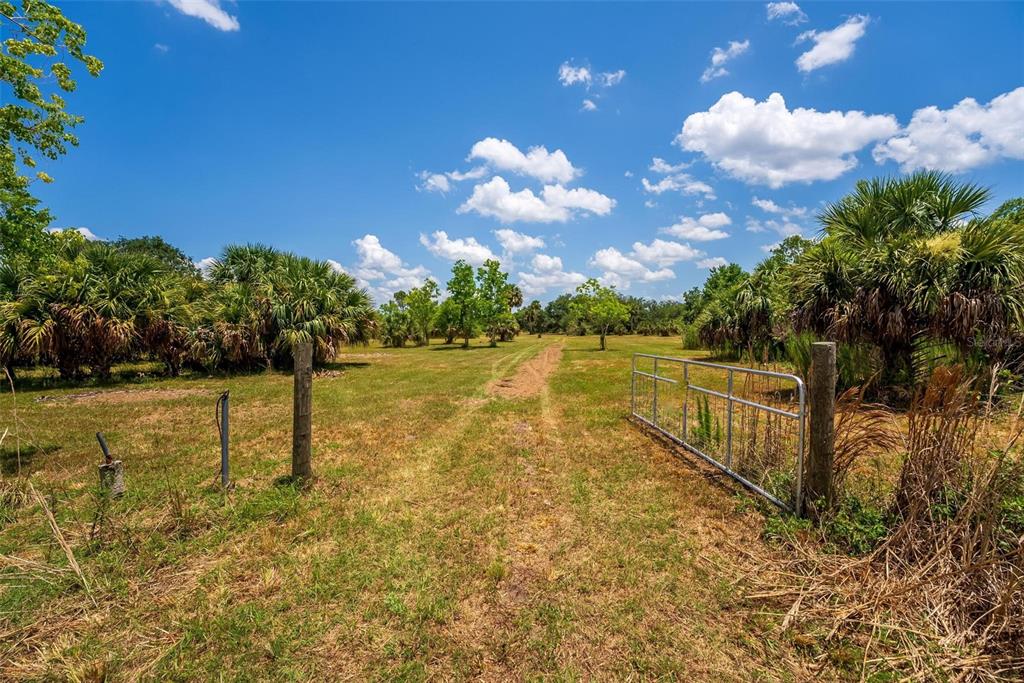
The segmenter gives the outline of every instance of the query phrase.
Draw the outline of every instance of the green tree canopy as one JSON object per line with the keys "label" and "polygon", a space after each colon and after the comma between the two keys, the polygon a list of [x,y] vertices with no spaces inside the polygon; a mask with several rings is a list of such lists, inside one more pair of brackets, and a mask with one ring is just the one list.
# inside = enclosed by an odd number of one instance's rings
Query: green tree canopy
{"label": "green tree canopy", "polygon": [[[502,271],[498,261],[488,259],[477,271],[477,309],[480,322],[489,338],[491,347],[496,346],[503,329],[514,323],[510,308],[510,286],[508,282],[508,274]],[[521,302],[521,293],[519,297]]]}
{"label": "green tree canopy", "polygon": [[934,172],[921,172],[909,176],[860,181],[853,192],[825,209],[822,215],[823,238],[798,258],[795,269],[793,302],[798,326],[840,341],[869,343],[881,352],[887,385],[912,383],[915,350],[932,338],[953,343],[966,358],[980,350],[990,358],[1001,358],[1019,334],[1024,304],[1024,226],[1011,218],[1020,211],[1013,201],[999,208],[995,217],[983,218],[979,212],[991,195],[987,189]]}
{"label": "green tree canopy", "polygon": [[463,347],[468,348],[470,340],[476,331],[478,323],[478,303],[476,283],[472,266],[460,259],[453,265],[451,278],[447,284],[447,289],[459,333],[464,339]]}
{"label": "green tree canopy", "polygon": [[112,243],[114,248],[124,253],[150,256],[163,264],[169,269],[184,275],[194,276],[198,275],[198,270],[190,258],[180,249],[172,245],[159,236],[141,236],[143,237],[130,238],[122,237]]}
{"label": "green tree canopy", "polygon": [[629,315],[629,309],[621,300],[614,288],[602,286],[595,278],[591,278],[577,288],[574,304],[576,315],[597,331],[600,337],[600,347],[602,351],[606,349],[606,335],[614,326],[627,322]]}
{"label": "green tree canopy", "polygon": [[419,344],[428,345],[433,323],[437,313],[440,291],[436,282],[430,278],[421,287],[413,288],[408,294],[405,302],[408,308],[414,334]]}
{"label": "green tree canopy", "polygon": [[32,181],[51,182],[50,175],[35,170],[39,157],[56,160],[79,142],[72,130],[84,119],[66,111],[62,93],[72,93],[76,87],[71,65],[82,64],[90,75],[98,76],[104,66],[100,60],[84,52],[86,37],[84,28],[66,18],[60,9],[41,0],[22,0],[17,8],[13,2],[0,1],[0,21],[13,31],[13,36],[0,43],[0,88],[11,97],[0,105],[0,258],[9,259],[19,256],[34,258],[52,247],[45,232],[52,216],[29,191]]}
{"label": "green tree canopy", "polygon": [[533,300],[528,306],[524,308],[518,313],[517,317],[521,326],[525,328],[529,333],[541,336],[547,324],[547,317],[544,309],[538,300]]}

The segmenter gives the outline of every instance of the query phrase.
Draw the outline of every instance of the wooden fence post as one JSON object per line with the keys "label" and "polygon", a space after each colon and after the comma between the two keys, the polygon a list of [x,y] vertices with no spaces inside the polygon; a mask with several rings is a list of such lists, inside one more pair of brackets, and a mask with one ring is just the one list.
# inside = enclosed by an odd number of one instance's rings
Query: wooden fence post
{"label": "wooden fence post", "polygon": [[308,342],[296,343],[293,348],[294,370],[292,474],[293,479],[300,480],[306,485],[312,480],[311,452],[312,382],[312,344]]}
{"label": "wooden fence post", "polygon": [[833,341],[812,343],[811,364],[809,383],[810,413],[809,450],[806,468],[804,499],[806,512],[818,516],[832,506],[833,494],[831,486],[834,455],[834,436],[835,393],[837,380],[836,345]]}

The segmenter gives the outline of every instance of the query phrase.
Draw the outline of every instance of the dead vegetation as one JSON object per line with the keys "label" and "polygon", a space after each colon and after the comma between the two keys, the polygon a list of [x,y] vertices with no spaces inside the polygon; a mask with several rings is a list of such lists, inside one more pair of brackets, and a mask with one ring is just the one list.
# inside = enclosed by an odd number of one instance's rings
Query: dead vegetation
{"label": "dead vegetation", "polygon": [[905,433],[898,435],[883,410],[866,411],[864,418],[843,417],[837,471],[842,480],[855,463],[858,453],[879,445],[889,448],[899,436],[904,453],[899,477],[889,502],[890,527],[886,538],[867,556],[853,557],[823,552],[819,542],[794,535],[787,542],[793,559],[766,568],[751,599],[767,601],[782,609],[782,626],[817,631],[827,643],[850,639],[859,646],[859,675],[886,668],[909,680],[931,680],[937,675],[963,681],[1017,680],[1024,672],[1024,527],[1019,509],[1024,491],[1024,470],[1016,449],[1023,428],[1019,409],[1001,443],[995,443],[978,396],[958,369],[939,368],[908,413]]}

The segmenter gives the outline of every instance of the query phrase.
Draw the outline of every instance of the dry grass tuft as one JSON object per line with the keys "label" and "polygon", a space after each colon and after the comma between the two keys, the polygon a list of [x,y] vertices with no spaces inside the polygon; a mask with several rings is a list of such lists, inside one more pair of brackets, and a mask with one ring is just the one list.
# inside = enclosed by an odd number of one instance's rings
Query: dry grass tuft
{"label": "dry grass tuft", "polygon": [[842,393],[836,401],[835,435],[835,450],[833,466],[833,490],[839,493],[844,491],[849,474],[865,459],[882,456],[900,450],[902,443],[892,411],[884,405],[865,402],[862,388],[854,387]]}
{"label": "dry grass tuft", "polygon": [[[816,544],[792,540],[793,559],[766,572],[762,589],[751,597],[780,603],[785,610],[784,628],[799,621],[826,628],[825,640],[854,639],[862,646],[861,676],[876,668],[891,669],[912,680],[932,680],[939,671],[952,680],[977,681],[1012,680],[1024,671],[1024,529],[1006,510],[1008,500],[1018,505],[1024,489],[1024,468],[1015,449],[1022,430],[1019,410],[1007,440],[993,448],[981,423],[982,405],[959,369],[939,368],[914,404],[908,417],[904,462],[890,506],[894,522],[887,538],[870,554],[860,559],[822,553]],[[846,445],[871,440],[853,431]]]}

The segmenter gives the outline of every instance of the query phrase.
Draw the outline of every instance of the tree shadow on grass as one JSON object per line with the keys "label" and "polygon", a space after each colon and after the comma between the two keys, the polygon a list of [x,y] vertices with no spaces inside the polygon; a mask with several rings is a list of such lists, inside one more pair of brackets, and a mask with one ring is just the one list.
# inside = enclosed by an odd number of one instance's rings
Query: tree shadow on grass
{"label": "tree shadow on grass", "polygon": [[[161,369],[151,370],[141,370],[133,366],[122,369],[115,369],[108,379],[90,375],[74,379],[61,377],[49,368],[22,369],[15,377],[16,391],[32,391],[77,388],[118,388],[146,384],[173,379],[191,381],[208,379],[213,377],[264,373],[263,369],[250,372],[236,372],[212,375],[202,371],[183,370],[178,376],[172,377]],[[0,372],[0,394],[11,392],[6,378]]]}
{"label": "tree shadow on grass", "polygon": [[464,347],[460,344],[455,344],[451,345],[446,345],[434,346],[429,349],[432,351],[470,351],[494,348],[488,345],[472,345],[468,347]]}
{"label": "tree shadow on grass", "polygon": [[34,469],[34,462],[37,456],[46,455],[60,450],[60,445],[51,444],[40,447],[25,445],[20,448],[20,456],[16,446],[6,446],[0,449],[0,473],[7,475],[19,474],[19,457],[20,459],[20,470],[22,474]]}
{"label": "tree shadow on grass", "polygon": [[371,367],[372,363],[364,361],[341,361],[337,362],[330,362],[314,368],[314,373],[321,370],[338,370],[340,371],[354,369],[361,369]]}
{"label": "tree shadow on grass", "polygon": [[[109,378],[101,378],[88,375],[77,379],[63,378],[46,368],[23,369],[15,378],[15,387],[18,392],[27,392],[62,389],[111,389],[147,385],[169,380],[196,381],[215,379],[226,379],[278,374],[290,376],[293,372],[291,368],[253,368],[222,370],[213,372],[185,369],[179,375],[172,377],[162,370],[141,371],[133,366],[113,371]],[[360,369],[370,367],[372,363],[364,361],[341,361],[316,365],[314,371],[330,370],[337,371]],[[6,378],[0,372],[0,394],[10,393],[10,388]]]}

